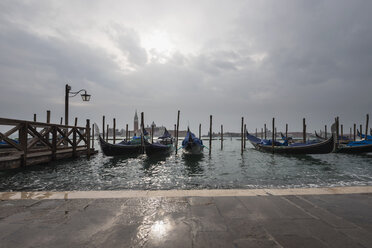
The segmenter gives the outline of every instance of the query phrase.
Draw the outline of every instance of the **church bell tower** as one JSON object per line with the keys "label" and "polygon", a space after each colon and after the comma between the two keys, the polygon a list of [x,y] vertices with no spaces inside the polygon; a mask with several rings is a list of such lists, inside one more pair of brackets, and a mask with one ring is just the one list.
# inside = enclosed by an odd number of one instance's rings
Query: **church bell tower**
{"label": "church bell tower", "polygon": [[135,111],[134,122],[134,130],[135,136],[137,134],[138,130],[138,119],[137,110]]}

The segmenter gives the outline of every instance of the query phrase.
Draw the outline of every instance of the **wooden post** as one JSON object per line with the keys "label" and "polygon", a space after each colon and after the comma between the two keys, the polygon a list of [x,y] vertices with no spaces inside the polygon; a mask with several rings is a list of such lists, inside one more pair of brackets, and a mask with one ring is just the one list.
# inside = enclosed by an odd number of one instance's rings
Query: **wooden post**
{"label": "wooden post", "polygon": [[327,139],[327,125],[325,125],[325,139]]}
{"label": "wooden post", "polygon": [[244,117],[242,117],[241,120],[241,154],[243,154],[244,147],[243,142],[243,135],[244,121]]}
{"label": "wooden post", "polygon": [[360,139],[362,139],[362,133],[363,135],[362,130],[362,124],[360,124],[360,131],[359,129],[360,133]]}
{"label": "wooden post", "polygon": [[109,124],[105,125],[107,126],[106,133],[106,142],[109,142]]}
{"label": "wooden post", "polygon": [[140,131],[141,135],[141,140],[142,154],[144,153],[145,144],[144,143],[144,112],[141,112],[141,133]]}
{"label": "wooden post", "polygon": [[201,122],[199,125],[199,139],[201,139]]}
{"label": "wooden post", "polygon": [[275,126],[275,118],[272,118],[272,151],[274,154],[274,146],[275,138],[274,134]]}
{"label": "wooden post", "polygon": [[353,125],[354,129],[354,131],[353,140],[356,141],[356,123],[354,123],[354,127]]}
{"label": "wooden post", "polygon": [[129,135],[128,124],[126,124],[126,141],[128,141]]}
{"label": "wooden post", "polygon": [[56,160],[57,143],[57,128],[58,127],[54,126],[52,128],[52,160]]}
{"label": "wooden post", "polygon": [[34,117],[33,118],[35,123],[37,120],[37,116],[35,112],[34,114]]}
{"label": "wooden post", "polygon": [[368,132],[369,117],[369,114],[367,114],[366,117],[366,121],[365,136],[365,140],[367,140]]}
{"label": "wooden post", "polygon": [[257,127],[255,130],[255,136],[258,137]]}
{"label": "wooden post", "polygon": [[19,130],[19,142],[23,152],[23,154],[21,154],[21,167],[25,167],[27,164],[27,152],[28,154],[27,145],[28,128],[28,124],[27,123],[23,123],[21,128]]}
{"label": "wooden post", "polygon": [[303,118],[303,143],[306,143],[306,120],[307,119]]}
{"label": "wooden post", "polygon": [[91,139],[92,143],[92,147],[94,150],[94,144],[95,130],[95,126],[94,125],[96,124],[92,124],[92,141]]}
{"label": "wooden post", "polygon": [[78,119],[79,118],[75,117],[74,126],[77,127]]}
{"label": "wooden post", "polygon": [[244,144],[244,150],[246,147],[246,124],[244,124],[244,130],[243,134]]}
{"label": "wooden post", "polygon": [[90,156],[90,121],[88,118],[86,121],[86,135],[87,145],[86,143],[87,149],[87,157],[89,160]]}
{"label": "wooden post", "polygon": [[263,139],[263,128],[261,128],[261,139]]}
{"label": "wooden post", "polygon": [[352,128],[350,127],[349,140],[349,142],[352,138]]}
{"label": "wooden post", "polygon": [[264,124],[264,139],[267,139],[267,131],[266,124]]}
{"label": "wooden post", "polygon": [[339,125],[341,126],[341,135],[340,140],[343,140],[343,124]]}
{"label": "wooden post", "polygon": [[[52,111],[48,110],[47,111],[46,123],[50,124],[51,112]],[[46,139],[49,141],[50,138],[49,131],[46,136]]]}
{"label": "wooden post", "polygon": [[61,117],[60,121],[60,125],[64,124],[63,123],[63,117]]}
{"label": "wooden post", "polygon": [[151,125],[151,143],[153,143],[154,133],[154,125]]}
{"label": "wooden post", "polygon": [[[73,128],[73,147],[72,145],[73,152],[73,156],[74,158],[77,157],[77,149],[76,151],[77,147],[77,130],[76,126],[74,127]],[[76,119],[75,117],[75,121],[76,123]]]}
{"label": "wooden post", "polygon": [[223,150],[223,125],[221,125],[221,150]]}
{"label": "wooden post", "polygon": [[336,144],[340,143],[339,142],[339,117],[336,117]]}
{"label": "wooden post", "polygon": [[117,143],[116,142],[116,120],[117,119],[113,118],[113,144]]}
{"label": "wooden post", "polygon": [[[176,129],[176,124],[174,124],[174,135],[173,135],[176,139],[177,127]],[[177,140],[177,142],[178,142],[178,141]]]}
{"label": "wooden post", "polygon": [[180,110],[178,110],[177,119],[176,134],[176,153],[177,155],[178,147],[178,141],[179,127]]}
{"label": "wooden post", "polygon": [[210,115],[210,123],[209,138],[209,155],[211,155],[212,145],[212,115]]}
{"label": "wooden post", "polygon": [[286,132],[285,135],[287,141],[288,139],[288,124],[286,124]]}
{"label": "wooden post", "polygon": [[104,141],[105,139],[105,116],[103,116],[102,121],[102,137]]}

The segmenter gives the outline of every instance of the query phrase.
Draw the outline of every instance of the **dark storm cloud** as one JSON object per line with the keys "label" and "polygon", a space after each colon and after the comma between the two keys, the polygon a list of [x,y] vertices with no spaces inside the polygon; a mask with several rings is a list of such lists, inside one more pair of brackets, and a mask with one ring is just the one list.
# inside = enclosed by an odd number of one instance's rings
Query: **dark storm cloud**
{"label": "dark storm cloud", "polygon": [[[182,111],[182,129],[188,124],[196,126],[200,122],[207,126],[209,114],[214,114],[215,123],[223,123],[228,130],[239,130],[240,117],[245,116],[249,128],[260,127],[276,116],[279,128],[287,122],[294,129],[300,130],[303,117],[307,117],[311,128],[319,128],[331,122],[336,115],[340,115],[347,127],[355,121],[360,122],[372,105],[370,95],[372,91],[372,30],[370,13],[372,9],[372,3],[361,1],[243,1],[229,3],[204,1],[200,4],[184,4],[181,9],[173,4],[169,11],[165,8],[167,1],[162,2],[162,8],[157,12],[156,5],[112,2],[115,9],[92,2],[88,13],[84,12],[85,4],[79,1],[73,4],[38,2],[34,4],[18,2],[3,2],[0,11],[0,48],[1,104],[0,115],[5,117],[30,118],[33,112],[40,113],[51,107],[56,114],[56,118],[63,115],[63,91],[65,82],[71,83],[74,89],[87,88],[92,92],[92,102],[83,105],[77,100],[72,100],[71,115],[79,115],[84,109],[82,118],[91,118],[97,122],[104,113],[108,118],[117,117],[121,123],[131,123],[134,109],[145,111],[147,120],[172,127],[178,108]],[[190,52],[178,46],[169,54],[153,49],[147,50],[143,45],[143,35],[162,28],[170,30],[168,35],[179,34],[192,47]],[[117,16],[130,17],[121,21]],[[143,21],[136,26],[135,20]]]}

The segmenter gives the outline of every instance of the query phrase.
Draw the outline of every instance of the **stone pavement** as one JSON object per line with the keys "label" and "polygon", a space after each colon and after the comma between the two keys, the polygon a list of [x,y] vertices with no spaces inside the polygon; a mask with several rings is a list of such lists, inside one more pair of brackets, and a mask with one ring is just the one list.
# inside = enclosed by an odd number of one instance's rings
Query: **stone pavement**
{"label": "stone pavement", "polygon": [[[92,194],[87,193],[88,197],[84,197],[84,192],[74,199],[54,197],[49,197],[56,193],[48,193],[49,199],[39,199],[26,193],[18,193],[24,196],[15,200],[6,193],[0,193],[0,247],[155,247],[313,247],[372,247],[372,200],[371,187],[366,187],[364,192],[359,190],[352,194],[340,194],[335,190],[326,189],[327,192],[333,192],[337,194],[311,194],[307,191],[290,194],[277,190],[275,194],[260,194],[255,191],[239,191],[240,193],[233,191],[183,191],[176,192],[179,196],[170,195],[165,191],[152,197],[133,192],[114,198],[102,197],[106,193],[101,191],[101,197],[92,198]],[[194,195],[211,195],[209,196],[192,196]]]}

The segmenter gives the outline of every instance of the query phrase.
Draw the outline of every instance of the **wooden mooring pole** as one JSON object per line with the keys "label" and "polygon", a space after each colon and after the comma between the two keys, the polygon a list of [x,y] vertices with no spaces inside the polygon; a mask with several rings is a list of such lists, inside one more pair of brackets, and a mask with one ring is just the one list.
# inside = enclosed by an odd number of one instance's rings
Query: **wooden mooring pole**
{"label": "wooden mooring pole", "polygon": [[368,132],[369,118],[369,114],[367,114],[366,117],[366,121],[365,136],[365,140],[367,140]]}
{"label": "wooden mooring pole", "polygon": [[102,119],[102,137],[104,141],[105,139],[105,116],[103,116]]}
{"label": "wooden mooring pole", "polygon": [[153,143],[154,135],[154,125],[151,125],[151,143]]}
{"label": "wooden mooring pole", "polygon": [[199,139],[201,139],[201,122],[199,125]]}
{"label": "wooden mooring pole", "polygon": [[244,150],[246,147],[246,133],[247,129],[246,128],[246,124],[244,124],[244,130],[243,134],[244,144]]}
{"label": "wooden mooring pole", "polygon": [[266,124],[264,124],[264,139],[267,139],[267,131]]}
{"label": "wooden mooring pole", "polygon": [[261,139],[263,139],[263,128],[261,128]]}
{"label": "wooden mooring pole", "polygon": [[362,139],[362,133],[363,135],[362,128],[362,124],[360,124],[360,131],[359,129],[360,133],[360,139]]}
{"label": "wooden mooring pole", "polygon": [[243,136],[244,122],[244,117],[242,117],[241,120],[241,154],[243,155],[244,146],[243,141]]}
{"label": "wooden mooring pole", "polygon": [[141,135],[141,146],[142,148],[141,151],[143,155],[145,151],[144,148],[145,150],[144,137],[144,112],[141,112],[141,133],[140,131]]}
{"label": "wooden mooring pole", "polygon": [[33,119],[35,123],[37,120],[37,116],[34,112],[34,116]]}
{"label": "wooden mooring pole", "polygon": [[327,125],[325,125],[325,139],[327,139]]}
{"label": "wooden mooring pole", "polygon": [[275,118],[272,118],[272,151],[274,154],[274,149],[275,135],[274,136],[275,128]]}
{"label": "wooden mooring pole", "polygon": [[106,134],[106,142],[109,142],[109,124],[107,124],[106,127],[107,127]]}
{"label": "wooden mooring pole", "polygon": [[336,144],[340,143],[339,142],[339,118],[337,115],[336,120]]}
{"label": "wooden mooring pole", "polygon": [[128,124],[126,124],[126,141],[128,141],[129,135]]}
{"label": "wooden mooring pole", "polygon": [[116,120],[117,119],[113,118],[113,144],[117,143],[116,142]]}
{"label": "wooden mooring pole", "polygon": [[341,135],[340,139],[343,140],[343,124],[340,125],[341,129]]}
{"label": "wooden mooring pole", "polygon": [[303,118],[303,143],[306,143],[306,120],[307,119]]}
{"label": "wooden mooring pole", "polygon": [[210,115],[210,123],[209,138],[209,155],[211,155],[212,145],[212,115]]}
{"label": "wooden mooring pole", "polygon": [[87,158],[90,159],[90,121],[88,118],[86,121],[86,135],[87,145],[86,143],[87,149]]}
{"label": "wooden mooring pole", "polygon": [[179,127],[179,121],[180,115],[180,111],[179,109],[177,115],[177,119],[176,134],[176,155],[178,151],[178,143]]}
{"label": "wooden mooring pole", "polygon": [[349,142],[352,138],[352,128],[350,126],[349,138]]}
{"label": "wooden mooring pole", "polygon": [[354,129],[353,140],[356,141],[356,123],[354,123],[353,127]]}
{"label": "wooden mooring pole", "polygon": [[94,145],[95,131],[95,125],[93,122],[92,127],[92,138],[91,136],[92,147],[94,150]]}
{"label": "wooden mooring pole", "polygon": [[221,150],[223,150],[223,125],[221,125]]}
{"label": "wooden mooring pole", "polygon": [[[46,123],[50,124],[51,115],[51,111],[49,110],[47,110],[47,112]],[[46,138],[49,142],[49,137],[50,139],[49,133],[47,133]]]}
{"label": "wooden mooring pole", "polygon": [[60,121],[60,125],[64,124],[63,123],[63,117],[61,117]]}
{"label": "wooden mooring pole", "polygon": [[288,124],[286,124],[286,130],[285,135],[287,141],[288,139]]}

